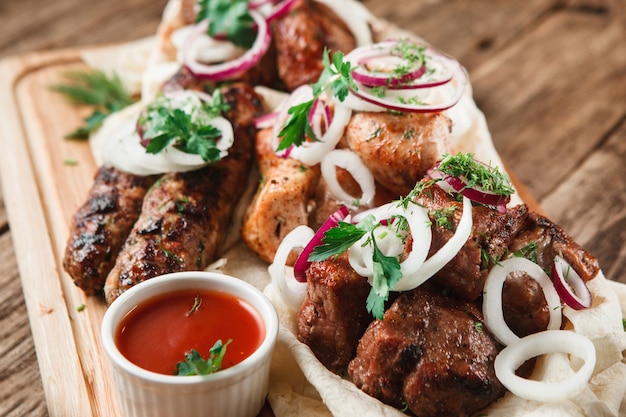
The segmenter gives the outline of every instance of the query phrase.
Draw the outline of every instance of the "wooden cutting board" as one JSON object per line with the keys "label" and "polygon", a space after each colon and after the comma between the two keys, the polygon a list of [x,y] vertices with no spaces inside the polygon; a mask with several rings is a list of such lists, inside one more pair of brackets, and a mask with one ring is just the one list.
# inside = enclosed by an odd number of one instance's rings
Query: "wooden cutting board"
{"label": "wooden cutting board", "polygon": [[[96,168],[87,142],[62,139],[64,135],[79,126],[90,110],[72,105],[48,87],[62,81],[62,73],[85,68],[78,49],[21,55],[0,62],[0,143],[0,176],[31,327],[50,415],[69,417],[102,416],[113,417],[121,415],[108,362],[100,342],[100,324],[106,306],[100,298],[85,296],[62,270],[62,259],[72,214],[83,202],[92,183]],[[516,178],[511,176],[522,197],[535,211],[540,208]],[[267,405],[260,415],[271,416],[271,411]]]}

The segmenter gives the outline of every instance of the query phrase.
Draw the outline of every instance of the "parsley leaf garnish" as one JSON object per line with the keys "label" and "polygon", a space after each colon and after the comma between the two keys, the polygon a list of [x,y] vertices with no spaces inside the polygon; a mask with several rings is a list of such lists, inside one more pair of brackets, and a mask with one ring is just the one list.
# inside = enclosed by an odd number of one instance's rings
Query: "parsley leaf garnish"
{"label": "parsley leaf garnish", "polygon": [[364,235],[374,229],[374,216],[368,216],[357,224],[353,224],[345,222],[338,222],[338,225],[326,231],[322,240],[322,244],[315,247],[308,259],[309,262],[322,261],[342,253],[346,251],[353,244],[360,240]]}
{"label": "parsley leaf garnish", "polygon": [[196,23],[208,18],[208,35],[213,37],[225,35],[229,41],[238,46],[248,49],[252,46],[257,35],[254,25],[254,21],[249,12],[249,7],[248,0],[200,0],[198,3],[199,9],[196,19]]}
{"label": "parsley leaf garnish", "polygon": [[317,82],[312,86],[314,98],[305,102],[291,107],[288,111],[289,117],[281,129],[278,135],[281,140],[276,150],[278,151],[287,149],[292,146],[299,146],[304,142],[307,137],[311,140],[319,140],[313,132],[309,122],[308,117],[316,100],[323,94],[329,91],[343,103],[348,94],[350,89],[359,90],[352,77],[351,72],[354,69],[349,62],[344,62],[344,56],[342,52],[338,51],[333,54],[331,64],[329,50],[325,49],[323,55],[323,60],[324,68]]}
{"label": "parsley leaf garnish", "polygon": [[84,119],[85,124],[65,136],[68,139],[87,139],[90,133],[97,129],[108,115],[130,105],[135,101],[124,87],[121,80],[116,74],[108,75],[101,71],[74,71],[63,74],[68,83],[52,85],[51,89],[65,95],[70,101],[74,103],[93,107],[93,112]]}
{"label": "parsley leaf garnish", "polygon": [[143,129],[143,138],[147,141],[146,152],[154,154],[159,153],[172,144],[182,151],[191,154],[200,155],[205,162],[215,162],[221,158],[221,151],[217,148],[215,139],[221,137],[222,132],[210,124],[210,119],[218,115],[226,107],[220,95],[213,94],[215,105],[209,105],[197,98],[184,103],[176,103],[165,97],[161,97],[149,105],[139,119],[138,123]]}
{"label": "parsley leaf garnish", "polygon": [[207,375],[220,371],[227,346],[233,341],[230,338],[224,345],[221,340],[217,340],[213,347],[209,351],[209,356],[206,360],[194,349],[185,355],[185,361],[178,363],[176,375],[182,376],[199,375]]}
{"label": "parsley leaf garnish", "polygon": [[378,319],[383,319],[385,303],[388,299],[389,293],[402,277],[399,260],[395,257],[384,255],[378,247],[372,233],[372,242],[374,249],[372,260],[373,260],[373,284],[367,299],[366,306],[368,312]]}

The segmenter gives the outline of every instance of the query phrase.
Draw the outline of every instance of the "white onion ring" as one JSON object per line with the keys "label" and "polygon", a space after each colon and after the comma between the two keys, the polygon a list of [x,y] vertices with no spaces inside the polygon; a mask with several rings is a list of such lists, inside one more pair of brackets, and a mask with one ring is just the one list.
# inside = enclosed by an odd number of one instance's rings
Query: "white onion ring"
{"label": "white onion ring", "polygon": [[345,127],[348,123],[350,119],[352,110],[336,102],[335,104],[333,117],[331,122],[323,136],[318,141],[310,142],[305,142],[301,145],[293,148],[289,156],[298,160],[307,165],[311,166],[320,163],[325,156],[332,150],[333,150],[339,141],[343,133]]}
{"label": "white onion ring", "polygon": [[453,236],[434,254],[429,258],[413,273],[404,275],[394,288],[397,291],[406,291],[416,288],[438,272],[442,268],[456,256],[471,235],[473,222],[472,215],[472,206],[471,201],[467,198],[463,196],[463,213],[455,232]]}
{"label": "white onion ring", "polygon": [[206,19],[198,23],[194,28],[186,42],[183,52],[183,60],[187,68],[197,76],[215,81],[219,81],[231,78],[240,74],[253,66],[264,56],[268,49],[271,41],[271,33],[267,21],[261,14],[254,10],[248,11],[257,25],[257,36],[252,46],[240,56],[235,59],[223,63],[212,65],[206,65],[198,62],[192,54],[189,45],[193,43],[196,37],[207,30],[209,22]]}
{"label": "white onion ring", "polygon": [[[503,349],[496,357],[494,365],[496,376],[507,389],[517,396],[525,399],[543,402],[553,402],[562,401],[579,393],[587,384],[594,370],[596,359],[596,352],[593,344],[587,337],[571,331],[559,330],[545,330],[525,337]],[[527,360],[540,355],[559,352],[572,354],[584,360],[584,365],[572,375],[563,380],[556,382],[538,381],[521,378],[515,374],[515,370],[521,366]]]}
{"label": "white onion ring", "polygon": [[504,283],[508,275],[513,272],[525,272],[539,284],[543,291],[547,303],[550,316],[548,330],[559,330],[562,320],[560,299],[550,279],[539,265],[525,258],[514,257],[502,261],[493,266],[486,280],[483,295],[483,311],[485,323],[496,339],[504,345],[509,345],[519,341],[519,337],[515,335],[506,323],[504,319],[502,301],[502,291]]}
{"label": "white onion ring", "polygon": [[[286,265],[288,257],[293,249],[299,247],[304,248],[316,233],[309,227],[304,225],[300,225],[295,228],[284,237],[279,246],[273,259],[273,263],[268,266],[268,270],[273,284],[277,289],[285,305],[293,311],[298,311],[306,295],[307,282],[298,282],[293,275],[293,268]],[[286,269],[289,269],[290,273],[286,274]]]}
{"label": "white onion ring", "polygon": [[[355,209],[364,206],[371,206],[375,195],[375,185],[374,178],[371,172],[361,160],[357,154],[350,150],[346,149],[335,149],[327,154],[321,162],[321,172],[327,184],[332,195],[346,205]],[[362,193],[360,198],[348,194],[338,182],[336,172],[337,167],[343,168],[350,173],[353,178],[358,184]],[[358,200],[358,204],[354,203]]]}
{"label": "white onion ring", "polygon": [[226,40],[217,39],[212,37],[207,34],[208,20],[206,24],[188,25],[174,31],[170,36],[171,40],[177,51],[177,61],[181,62],[185,62],[185,54],[189,54],[190,58],[205,64],[210,64],[229,61],[243,54],[245,50]]}
{"label": "white onion ring", "polygon": [[[276,115],[274,125],[272,132],[272,147],[276,150],[280,142],[279,134],[282,128],[289,116],[288,112],[291,107],[304,103],[314,98],[312,86],[308,85],[302,85],[294,90],[287,98],[287,99],[281,102],[275,111]],[[276,153],[280,156],[286,157],[290,150],[282,150]]]}
{"label": "white onion ring", "polygon": [[[428,254],[432,239],[430,221],[424,208],[416,204],[409,204],[406,210],[402,206],[395,203],[388,203],[371,212],[377,223],[395,216],[403,217],[407,220],[413,240],[413,246],[411,251],[400,264],[402,276],[413,274],[422,265]],[[373,275],[373,266],[372,262],[373,248],[371,243],[365,245],[364,243],[371,236],[367,235],[350,247],[349,254],[349,261],[351,265],[359,275],[368,277],[371,283]],[[384,253],[388,256],[397,256],[399,253]],[[381,243],[377,240],[380,249],[382,250]],[[390,236],[396,233],[390,232]]]}
{"label": "white onion ring", "polygon": [[341,18],[355,38],[357,47],[371,44],[373,40],[372,30],[370,28],[370,23],[372,17],[368,9],[360,3],[352,2],[348,2],[340,0],[315,0],[328,6],[339,18]]}

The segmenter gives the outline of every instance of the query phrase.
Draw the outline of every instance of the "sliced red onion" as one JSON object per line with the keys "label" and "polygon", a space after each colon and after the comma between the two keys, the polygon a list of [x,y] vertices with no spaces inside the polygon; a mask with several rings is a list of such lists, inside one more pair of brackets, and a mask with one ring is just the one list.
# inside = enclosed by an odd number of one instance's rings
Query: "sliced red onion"
{"label": "sliced red onion", "polygon": [[[447,55],[431,47],[426,46],[426,68],[424,72],[417,68],[407,74],[405,78],[401,77],[395,78],[387,74],[375,74],[366,72],[360,67],[354,70],[353,75],[358,89],[351,89],[351,94],[368,103],[390,110],[405,112],[430,112],[443,111],[452,107],[461,99],[468,81],[467,73],[460,63]],[[346,59],[358,66],[369,58],[383,54],[393,55],[393,48],[401,42],[387,41],[364,48],[359,48],[346,55]],[[359,109],[364,106],[357,103]]]}
{"label": "sliced red onion", "polygon": [[547,303],[550,316],[548,330],[559,330],[562,320],[560,299],[550,279],[539,265],[525,258],[514,257],[502,261],[492,267],[486,280],[483,293],[483,311],[485,323],[496,339],[504,345],[514,344],[520,340],[512,331],[505,322],[502,303],[502,291],[505,280],[510,273],[517,272],[524,272],[538,283],[542,289]]}
{"label": "sliced red onion", "polygon": [[[421,64],[405,73],[398,75],[394,74],[394,69],[403,64],[407,61],[393,54],[392,47],[398,44],[395,42],[385,42],[355,49],[346,55],[346,60],[356,66],[352,73],[354,81],[370,87],[395,87],[406,84],[423,76],[426,71],[425,65]],[[368,68],[377,63],[379,71]],[[388,68],[382,68],[381,64],[387,64]]]}
{"label": "sliced red onion", "polygon": [[554,286],[562,301],[570,307],[576,310],[579,310],[591,307],[592,303],[592,297],[590,292],[584,281],[565,259],[557,255],[554,260],[551,277]]}
{"label": "sliced red onion", "polygon": [[296,2],[296,0],[284,0],[279,3],[274,5],[273,9],[266,15],[266,19],[268,23],[274,20],[283,16],[289,12]]}
{"label": "sliced red onion", "polygon": [[254,125],[256,129],[263,129],[271,127],[273,127],[276,123],[278,116],[278,112],[273,112],[257,117],[254,121]]}
{"label": "sliced red onion", "polygon": [[[496,377],[510,392],[523,399],[544,402],[560,402],[579,394],[586,386],[593,373],[596,362],[596,351],[594,345],[589,338],[575,332],[566,330],[548,330],[529,335],[506,347],[496,356],[494,366]],[[529,359],[549,353],[566,353],[580,358],[584,361],[583,365],[560,380],[552,381],[531,380],[520,377],[514,372]]]}
{"label": "sliced red onion", "polygon": [[330,229],[337,226],[339,222],[345,220],[349,213],[347,206],[342,206],[334,212],[322,225],[306,245],[294,264],[294,276],[297,281],[302,282],[306,282],[306,276],[305,274],[311,263],[308,259],[315,247],[321,245],[325,234]]}
{"label": "sliced red onion", "polygon": [[495,207],[501,213],[506,213],[507,210],[506,205],[510,202],[511,198],[510,195],[505,195],[497,194],[483,190],[479,188],[474,188],[468,187],[466,183],[460,178],[445,175],[438,170],[435,168],[428,170],[427,173],[431,178],[444,180],[437,183],[441,188],[448,192],[453,190],[475,202],[485,205]]}
{"label": "sliced red onion", "polygon": [[291,274],[287,274],[286,270],[291,268],[287,267],[287,260],[291,252],[295,248],[299,248],[303,247],[313,238],[315,234],[312,229],[304,225],[300,225],[288,233],[281,242],[274,257],[273,263],[269,265],[268,270],[273,284],[277,289],[285,305],[293,311],[297,311],[300,307],[305,298],[307,285],[306,278],[303,282],[292,279]]}
{"label": "sliced red onion", "polygon": [[199,62],[192,55],[190,46],[200,34],[206,32],[209,23],[208,20],[204,20],[197,24],[193,29],[185,43],[183,53],[183,59],[187,68],[198,77],[218,81],[232,78],[239,75],[253,66],[264,56],[268,49],[271,41],[271,33],[267,21],[261,14],[254,10],[250,10],[250,14],[257,26],[257,36],[251,48],[238,58],[227,62],[211,65],[206,65]]}

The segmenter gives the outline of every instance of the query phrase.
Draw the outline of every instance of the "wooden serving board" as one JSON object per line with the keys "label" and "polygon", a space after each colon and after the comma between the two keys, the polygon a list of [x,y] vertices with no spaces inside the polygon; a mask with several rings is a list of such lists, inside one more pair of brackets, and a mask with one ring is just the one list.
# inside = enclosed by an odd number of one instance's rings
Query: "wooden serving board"
{"label": "wooden serving board", "polygon": [[[100,342],[100,325],[106,306],[100,298],[87,296],[74,285],[70,277],[63,272],[62,259],[72,215],[85,199],[97,168],[86,141],[64,140],[64,135],[76,128],[89,113],[88,109],[73,106],[57,93],[50,90],[50,86],[61,82],[64,72],[85,68],[78,48],[44,53],[34,53],[7,59],[0,63],[0,148],[0,176],[31,327],[50,415],[67,417],[104,416],[110,417],[121,416],[108,361]],[[540,208],[518,181],[512,177],[523,199],[536,211]],[[260,415],[271,416],[271,411],[267,405]]]}

